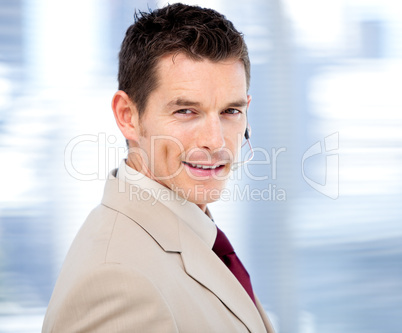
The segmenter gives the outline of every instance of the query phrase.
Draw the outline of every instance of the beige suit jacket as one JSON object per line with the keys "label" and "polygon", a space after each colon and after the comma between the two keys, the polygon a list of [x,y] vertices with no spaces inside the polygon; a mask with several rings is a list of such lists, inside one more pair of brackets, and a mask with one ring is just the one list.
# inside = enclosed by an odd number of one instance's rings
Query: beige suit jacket
{"label": "beige suit jacket", "polygon": [[259,300],[256,307],[242,286],[212,250],[211,241],[203,239],[203,235],[192,228],[159,201],[145,194],[141,200],[130,194],[130,185],[112,176],[107,182],[101,205],[93,210],[80,230],[71,247],[62,268],[47,310],[42,332],[68,333],[81,332],[150,332],[155,333],[186,332],[191,333],[274,332]]}

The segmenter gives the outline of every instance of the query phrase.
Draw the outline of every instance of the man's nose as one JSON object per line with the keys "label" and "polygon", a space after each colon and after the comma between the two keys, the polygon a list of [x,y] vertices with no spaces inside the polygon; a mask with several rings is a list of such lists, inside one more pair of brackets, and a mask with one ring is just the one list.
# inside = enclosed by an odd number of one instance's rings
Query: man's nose
{"label": "man's nose", "polygon": [[206,118],[202,127],[200,128],[198,137],[199,137],[198,144],[200,148],[207,149],[211,151],[217,151],[225,146],[225,142],[223,130],[222,122],[219,116],[211,116]]}

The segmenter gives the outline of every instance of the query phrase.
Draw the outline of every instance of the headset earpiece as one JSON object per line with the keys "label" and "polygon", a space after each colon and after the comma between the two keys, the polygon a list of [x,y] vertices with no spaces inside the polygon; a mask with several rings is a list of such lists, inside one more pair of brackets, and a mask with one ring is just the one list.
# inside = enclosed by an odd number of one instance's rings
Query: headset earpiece
{"label": "headset earpiece", "polygon": [[249,139],[251,136],[251,127],[249,123],[247,123],[247,124],[244,136],[246,140],[250,140]]}
{"label": "headset earpiece", "polygon": [[247,141],[250,137],[249,133],[248,128],[246,128],[244,136]]}

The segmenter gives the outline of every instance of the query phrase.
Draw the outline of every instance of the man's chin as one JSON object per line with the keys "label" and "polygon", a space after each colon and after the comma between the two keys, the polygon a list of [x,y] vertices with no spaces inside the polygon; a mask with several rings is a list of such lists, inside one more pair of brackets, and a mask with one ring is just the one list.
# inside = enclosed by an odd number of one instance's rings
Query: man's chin
{"label": "man's chin", "polygon": [[187,195],[185,199],[188,201],[192,202],[200,206],[215,202],[221,199],[222,193],[224,190],[224,188],[207,188],[203,185],[194,185],[196,186],[192,189],[187,191]]}

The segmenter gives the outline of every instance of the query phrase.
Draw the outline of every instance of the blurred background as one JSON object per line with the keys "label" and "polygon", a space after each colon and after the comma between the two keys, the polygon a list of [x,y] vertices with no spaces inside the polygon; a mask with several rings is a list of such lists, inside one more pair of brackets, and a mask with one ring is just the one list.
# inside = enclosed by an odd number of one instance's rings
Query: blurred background
{"label": "blurred background", "polygon": [[[402,2],[395,0],[243,0],[198,1],[201,6],[211,7],[225,14],[245,36],[249,49],[252,66],[251,94],[253,98],[249,113],[255,156],[254,160],[236,172],[229,186],[230,196],[210,206],[216,223],[226,232],[251,275],[254,288],[273,321],[278,333],[401,333],[402,303]],[[132,23],[134,10],[160,7],[166,2],[147,0],[0,0],[0,333],[39,332],[48,301],[64,257],[73,238],[90,210],[100,202],[106,177],[125,155],[125,143],[114,122],[110,102],[117,87],[117,54],[126,29]]]}

